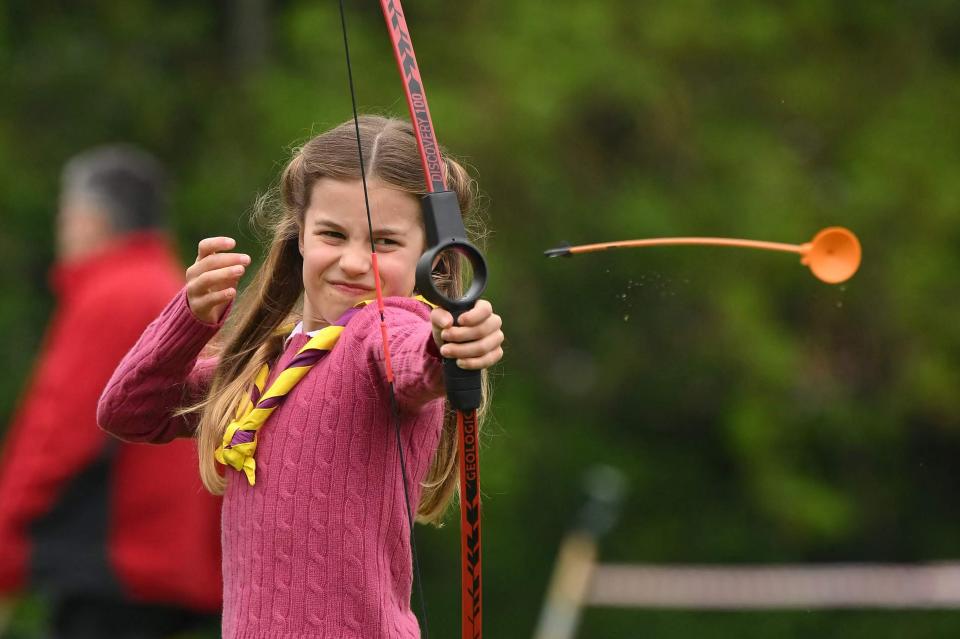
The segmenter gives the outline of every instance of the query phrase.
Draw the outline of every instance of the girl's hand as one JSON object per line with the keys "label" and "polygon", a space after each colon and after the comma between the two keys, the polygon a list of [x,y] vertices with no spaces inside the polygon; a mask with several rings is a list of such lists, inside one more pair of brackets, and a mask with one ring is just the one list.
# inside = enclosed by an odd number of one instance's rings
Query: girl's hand
{"label": "girl's hand", "polygon": [[231,250],[237,243],[230,237],[213,237],[200,240],[198,247],[198,254],[194,264],[186,270],[186,294],[189,307],[197,319],[208,324],[215,324],[219,322],[226,307],[237,294],[236,286],[251,258],[247,254],[222,252]]}
{"label": "girl's hand", "polygon": [[493,312],[492,305],[487,301],[482,299],[477,301],[475,307],[459,316],[457,327],[453,325],[452,314],[441,308],[436,308],[431,311],[431,322],[433,326],[433,336],[443,357],[454,359],[459,367],[466,370],[472,370],[488,368],[499,361],[503,356],[502,344],[504,340],[501,317]]}

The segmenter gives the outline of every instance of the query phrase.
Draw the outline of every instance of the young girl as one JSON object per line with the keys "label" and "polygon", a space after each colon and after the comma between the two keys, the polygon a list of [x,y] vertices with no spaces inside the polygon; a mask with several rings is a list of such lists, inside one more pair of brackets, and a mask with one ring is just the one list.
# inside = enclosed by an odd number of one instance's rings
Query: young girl
{"label": "young girl", "polygon": [[[376,295],[354,122],[350,121],[318,136],[296,151],[281,177],[282,209],[265,263],[232,311],[237,284],[250,260],[226,236],[202,239],[184,290],[174,298],[119,366],[99,401],[100,426],[126,441],[165,442],[177,437],[197,436],[202,480],[212,492],[225,494],[222,516],[224,596],[223,637],[418,638],[418,623],[410,608],[411,553],[401,465],[385,374],[382,338],[376,304],[360,305]],[[424,178],[411,126],[405,121],[366,116],[359,123],[386,315],[409,500],[421,520],[437,521],[457,485],[456,430],[445,410],[441,356],[453,358],[465,369],[485,369],[502,358],[501,320],[482,299],[453,326],[451,315],[413,298],[416,262],[426,247],[418,196],[423,193]],[[472,208],[475,185],[461,166],[446,158],[448,181],[466,215]],[[459,295],[458,263],[443,257],[436,267],[450,296]],[[258,428],[252,425],[252,406],[278,389],[279,396]],[[213,357],[200,355],[214,337]],[[294,382],[277,376],[307,372]],[[223,336],[217,334],[229,314]]]}

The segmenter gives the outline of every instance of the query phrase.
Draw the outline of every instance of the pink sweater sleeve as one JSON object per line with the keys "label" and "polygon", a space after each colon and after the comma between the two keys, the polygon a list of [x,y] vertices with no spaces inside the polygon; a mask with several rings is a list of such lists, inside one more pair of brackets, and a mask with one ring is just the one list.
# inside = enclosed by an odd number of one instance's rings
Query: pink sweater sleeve
{"label": "pink sweater sleeve", "polygon": [[203,323],[195,318],[188,306],[185,291],[181,290],[154,321],[148,327],[135,345],[121,361],[102,393],[97,408],[97,420],[101,428],[123,440],[138,442],[163,443],[178,437],[192,437],[196,426],[196,416],[175,416],[176,410],[200,399],[212,376],[216,363],[215,359],[199,359],[200,353],[221,326]]}
{"label": "pink sweater sleeve", "polygon": [[[444,386],[441,357],[433,339],[428,307],[421,302],[407,298],[393,297],[385,299],[385,313],[389,336],[391,364],[394,376],[394,387],[399,407],[404,412],[416,412],[425,404],[444,395]],[[350,322],[350,329],[356,328],[354,335],[368,362],[375,387],[388,399],[388,392],[378,310],[375,304],[370,304]]]}

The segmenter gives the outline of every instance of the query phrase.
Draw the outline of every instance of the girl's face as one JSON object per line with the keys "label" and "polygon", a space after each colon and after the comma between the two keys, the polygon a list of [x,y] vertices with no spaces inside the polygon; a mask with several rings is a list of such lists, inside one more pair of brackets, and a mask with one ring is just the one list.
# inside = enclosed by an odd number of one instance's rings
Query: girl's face
{"label": "girl's face", "polygon": [[[361,180],[344,181],[321,177],[313,187],[300,234],[300,251],[303,257],[304,313],[304,331],[311,331],[333,323],[346,311],[361,301],[375,298],[375,281],[370,247],[371,243]],[[425,239],[419,202],[415,197],[374,179],[367,182],[373,230],[384,297],[410,295],[414,292],[416,263],[425,249]]]}

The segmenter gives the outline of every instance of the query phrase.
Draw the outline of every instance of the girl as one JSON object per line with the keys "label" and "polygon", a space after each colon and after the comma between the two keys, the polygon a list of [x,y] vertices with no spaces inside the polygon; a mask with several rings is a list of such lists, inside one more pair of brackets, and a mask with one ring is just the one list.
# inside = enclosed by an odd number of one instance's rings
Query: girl
{"label": "girl", "polygon": [[[211,492],[225,494],[222,516],[224,596],[223,637],[418,638],[418,624],[410,608],[411,554],[400,459],[386,380],[377,304],[359,305],[373,298],[375,285],[354,124],[352,120],[318,136],[296,151],[280,178],[281,211],[265,263],[230,313],[238,282],[251,258],[233,251],[235,240],[221,236],[202,240],[184,290],[174,298],[119,366],[101,397],[98,416],[102,427],[126,441],[164,442],[180,436],[197,436],[202,479]],[[501,319],[483,299],[454,326],[450,314],[414,298],[415,265],[426,244],[418,198],[423,192],[424,178],[411,126],[406,121],[366,116],[359,123],[386,312],[408,494],[420,520],[438,521],[457,484],[456,431],[445,412],[441,356],[455,358],[462,369],[486,369],[502,357]],[[446,158],[448,181],[466,215],[472,208],[476,186],[461,166]],[[458,262],[443,257],[436,267],[450,296],[459,295]],[[258,427],[255,417],[275,390],[278,396]],[[214,356],[199,356],[215,335]],[[230,318],[222,338],[218,333],[228,313]],[[288,376],[307,371],[291,383]],[[286,322],[300,319],[292,331]]]}

